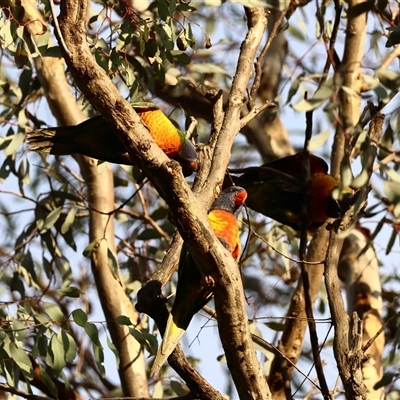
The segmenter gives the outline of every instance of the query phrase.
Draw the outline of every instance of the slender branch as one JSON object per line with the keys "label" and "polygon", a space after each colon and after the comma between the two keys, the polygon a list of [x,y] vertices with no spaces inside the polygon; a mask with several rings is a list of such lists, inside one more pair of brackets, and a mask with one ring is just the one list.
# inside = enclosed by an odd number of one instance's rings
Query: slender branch
{"label": "slender branch", "polygon": [[[343,300],[341,295],[337,267],[339,260],[340,251],[343,243],[342,237],[340,233],[349,227],[354,216],[356,206],[353,206],[344,216],[340,225],[336,224],[331,232],[325,269],[325,281],[329,305],[335,330],[334,334],[333,347],[335,358],[337,362],[340,376],[344,386],[347,398],[356,399],[366,399],[367,397],[365,384],[362,381],[361,366],[363,359],[361,348],[349,348],[349,318],[344,308]],[[368,172],[368,177],[360,192],[361,201],[365,202],[368,192],[367,184],[372,173],[373,166],[377,151],[377,147],[382,134],[382,128],[384,116],[378,113],[373,118],[370,125],[368,139],[364,147],[369,157],[364,169]]]}
{"label": "slender branch", "polygon": [[0,388],[2,391],[10,393],[21,397],[30,400],[47,400],[50,398],[46,396],[41,396],[28,393],[4,383],[0,383]]}
{"label": "slender branch", "polygon": [[[301,261],[301,276],[304,288],[305,304],[305,308],[310,334],[310,338],[316,371],[320,382],[322,394],[325,399],[331,399],[331,397],[324,373],[320,355],[319,343],[317,333],[315,319],[313,313],[309,276],[305,267],[305,263]],[[302,212],[305,217],[302,225],[299,254],[300,259],[303,260],[306,258],[308,229],[310,211],[308,206],[309,202],[311,180],[310,179],[310,155],[308,151],[308,145],[312,135],[312,120],[313,112],[306,112],[306,131],[303,149],[303,154],[304,186],[306,189],[303,200]]]}
{"label": "slender branch", "polygon": [[49,0],[51,14],[53,19],[55,29],[59,38],[59,42],[62,47],[63,47],[63,51],[69,56],[71,55],[70,51],[69,51],[61,34],[60,29],[57,18],[54,4],[53,0]]}
{"label": "slender branch", "polygon": [[250,91],[249,100],[250,111],[252,111],[254,107],[258,91],[260,87],[262,74],[262,66],[266,55],[268,51],[271,46],[272,42],[275,38],[285,16],[289,8],[289,5],[284,11],[280,12],[278,17],[275,22],[272,29],[269,34],[268,39],[260,54],[257,58],[255,65],[255,76],[253,84]]}
{"label": "slender branch", "polygon": [[256,117],[263,111],[269,108],[273,108],[277,105],[271,101],[267,101],[260,107],[253,107],[250,112],[243,117],[240,122],[240,127],[241,129],[249,123],[252,119]]}
{"label": "slender branch", "polygon": [[[365,0],[348,0],[346,36],[342,63],[336,75],[335,80],[340,83],[339,91],[340,111],[339,115],[340,121],[336,131],[332,150],[331,165],[331,173],[335,178],[339,180],[340,166],[345,152],[348,153],[348,137],[352,128],[356,126],[359,117],[361,101],[362,78],[361,63],[365,40],[367,24],[367,11],[373,5]],[[347,90],[340,89],[344,86],[353,92],[352,94]]]}

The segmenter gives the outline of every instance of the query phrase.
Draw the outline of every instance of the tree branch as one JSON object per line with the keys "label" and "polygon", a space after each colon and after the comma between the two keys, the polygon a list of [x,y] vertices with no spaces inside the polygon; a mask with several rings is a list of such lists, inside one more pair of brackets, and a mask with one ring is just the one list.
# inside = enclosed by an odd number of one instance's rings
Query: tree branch
{"label": "tree branch", "polygon": [[[340,180],[339,172],[344,152],[348,150],[345,145],[348,136],[352,127],[355,127],[358,121],[360,112],[362,80],[361,62],[363,54],[367,24],[367,10],[371,6],[367,0],[349,0],[347,14],[348,17],[345,44],[342,63],[339,70],[336,74],[335,81],[340,82],[338,89],[338,93],[340,105],[339,115],[340,119],[335,135],[331,161],[331,173],[336,179]],[[340,87],[345,87],[351,90],[344,90]]]}
{"label": "tree branch", "polygon": [[[355,342],[353,347],[349,349],[349,318],[345,311],[342,297],[340,291],[340,287],[337,268],[340,254],[343,242],[341,232],[346,230],[350,225],[355,215],[356,204],[344,216],[340,225],[336,224],[331,232],[325,269],[325,281],[329,306],[335,331],[334,335],[333,348],[339,371],[345,390],[348,399],[367,399],[367,394],[361,371],[361,364],[365,361],[360,346]],[[374,161],[376,156],[378,144],[382,134],[382,128],[384,116],[378,113],[372,119],[369,129],[369,134],[365,144],[363,147],[368,156],[366,165],[364,165],[364,169],[369,173],[365,183],[360,192],[360,198],[365,204],[368,192],[367,187],[372,171]]]}
{"label": "tree branch", "polygon": [[216,306],[221,318],[219,322],[221,337],[234,382],[242,399],[269,399],[269,389],[262,375],[256,357],[245,315],[244,295],[238,268],[231,256],[215,237],[208,223],[207,211],[221,183],[230,155],[227,149],[231,147],[239,126],[240,111],[251,70],[252,63],[266,25],[265,11],[260,7],[246,11],[249,21],[249,29],[243,44],[238,66],[224,120],[212,163],[212,168],[200,203],[191,191],[184,179],[179,165],[167,157],[155,143],[128,102],[123,99],[104,71],[96,64],[85,40],[85,26],[88,1],[78,0],[70,0],[61,2],[60,29],[72,57],[64,56],[79,88],[113,128],[114,132],[124,145],[129,153],[152,181],[157,190],[170,207],[173,220],[203,273],[215,282],[215,292]]}

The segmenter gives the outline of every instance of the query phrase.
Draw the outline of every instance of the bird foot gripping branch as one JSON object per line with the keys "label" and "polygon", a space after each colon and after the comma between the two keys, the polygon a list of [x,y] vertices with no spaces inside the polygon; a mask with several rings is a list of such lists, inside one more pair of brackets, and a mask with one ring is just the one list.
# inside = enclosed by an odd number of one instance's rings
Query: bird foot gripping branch
{"label": "bird foot gripping branch", "polygon": [[214,288],[216,286],[215,281],[211,276],[206,276],[204,277],[205,285],[209,288]]}

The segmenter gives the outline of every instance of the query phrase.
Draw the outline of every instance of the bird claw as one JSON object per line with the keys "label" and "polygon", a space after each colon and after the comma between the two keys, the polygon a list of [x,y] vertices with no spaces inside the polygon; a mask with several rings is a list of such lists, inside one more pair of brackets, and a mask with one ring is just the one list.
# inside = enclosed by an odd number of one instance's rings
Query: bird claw
{"label": "bird claw", "polygon": [[212,288],[216,286],[215,281],[211,276],[205,276],[204,278],[206,286]]}

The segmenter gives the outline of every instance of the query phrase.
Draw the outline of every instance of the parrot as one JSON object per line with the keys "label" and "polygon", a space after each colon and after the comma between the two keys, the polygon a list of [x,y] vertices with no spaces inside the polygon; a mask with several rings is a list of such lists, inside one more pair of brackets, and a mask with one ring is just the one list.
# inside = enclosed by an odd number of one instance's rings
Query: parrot
{"label": "parrot", "polygon": [[[298,153],[271,162],[258,167],[250,167],[239,169],[229,169],[229,175],[225,179],[226,185],[236,184],[244,188],[248,193],[246,204],[249,208],[273,219],[298,231],[302,225],[302,209],[304,190],[303,175],[303,153]],[[353,192],[349,189],[343,189],[342,198],[337,200],[332,197],[332,191],[340,185],[335,178],[328,174],[328,165],[323,159],[310,153],[310,179],[311,183],[308,202],[309,222],[308,231],[313,232],[329,218],[339,218],[349,208],[353,201]]]}
{"label": "parrot", "polygon": [[[193,317],[211,298],[213,294],[211,289],[204,284],[204,279],[193,258],[185,246],[183,246],[180,257],[178,272],[178,280],[175,298],[167,323],[164,335],[160,346],[152,367],[151,376],[155,376],[161,367],[177,345],[190,323]],[[212,206],[208,214],[209,222],[216,236],[236,261],[239,259],[241,247],[239,237],[239,226],[236,218],[240,211],[241,207],[246,200],[247,194],[245,190],[237,185],[224,189]]]}
{"label": "parrot", "polygon": [[[133,165],[134,162],[119,139],[115,135],[102,116],[98,115],[85,121],[78,125],[43,129],[38,129],[27,133],[27,142],[30,150],[58,155],[82,154],[100,160],[118,164]],[[155,103],[148,102],[140,102],[131,104],[149,130],[152,137],[167,156],[181,163],[185,177],[198,169],[196,149],[193,143],[186,138],[185,133],[176,128]]]}

